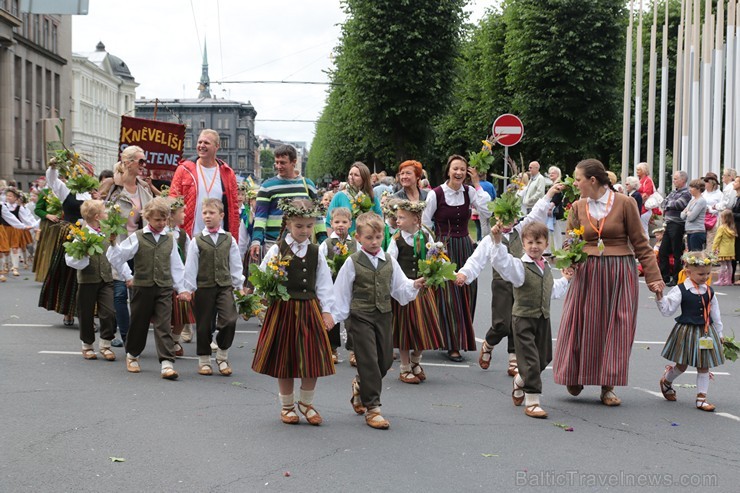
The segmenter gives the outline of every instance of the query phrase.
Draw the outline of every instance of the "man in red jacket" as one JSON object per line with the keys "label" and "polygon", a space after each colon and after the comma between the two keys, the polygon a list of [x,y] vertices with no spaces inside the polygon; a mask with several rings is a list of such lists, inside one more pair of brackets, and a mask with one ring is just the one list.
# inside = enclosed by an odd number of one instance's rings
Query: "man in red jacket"
{"label": "man in red jacket", "polygon": [[200,134],[196,148],[198,156],[195,162],[186,159],[179,164],[172,181],[169,195],[173,197],[183,196],[185,204],[185,220],[183,228],[191,238],[195,235],[201,233],[205,227],[201,213],[203,200],[207,198],[217,198],[223,202],[225,214],[223,228],[231,233],[238,243],[239,223],[239,205],[237,199],[237,184],[235,174],[228,164],[215,157],[220,145],[219,134],[213,129],[204,129]]}

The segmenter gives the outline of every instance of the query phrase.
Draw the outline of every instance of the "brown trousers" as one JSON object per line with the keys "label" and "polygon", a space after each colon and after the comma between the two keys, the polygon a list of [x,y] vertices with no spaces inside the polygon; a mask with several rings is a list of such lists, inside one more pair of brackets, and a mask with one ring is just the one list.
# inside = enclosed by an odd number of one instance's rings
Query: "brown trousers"
{"label": "brown trousers", "polygon": [[211,355],[211,349],[210,344],[212,339],[211,332],[214,319],[216,319],[216,328],[218,332],[216,341],[220,349],[229,349],[233,342],[238,314],[234,303],[233,287],[227,287],[198,288],[194,295],[193,302],[193,309],[196,322],[197,346],[197,355]]}
{"label": "brown trousers", "polygon": [[513,286],[508,282],[503,280],[495,279],[492,282],[492,299],[491,326],[485,336],[485,340],[488,345],[492,347],[499,344],[505,336],[507,339],[507,353],[512,354],[515,352],[514,339],[512,332],[512,310],[514,301],[513,296]]}
{"label": "brown trousers", "polygon": [[158,356],[160,362],[166,360],[174,362],[175,358],[174,342],[171,332],[172,300],[173,287],[160,288],[156,286],[150,287],[138,287],[134,286],[130,304],[131,310],[130,326],[126,341],[126,351],[137,358],[145,349],[150,321],[153,325],[155,342]]}
{"label": "brown trousers", "polygon": [[358,382],[360,382],[360,396],[364,405],[368,407],[380,406],[380,396],[382,389],[382,380],[392,365],[393,359],[392,313],[382,313],[376,309],[372,312],[366,312],[352,311],[346,323],[346,328],[353,341],[353,348],[357,362]]}
{"label": "brown trousers", "polygon": [[100,320],[100,338],[109,341],[114,338],[116,329],[116,317],[114,308],[113,295],[114,292],[113,283],[99,282],[101,283],[79,284],[77,294],[77,307],[80,329],[80,340],[86,344],[93,344],[95,340],[94,319],[96,304],[98,316]]}
{"label": "brown trousers", "polygon": [[513,316],[513,332],[518,368],[524,383],[523,389],[525,393],[536,394],[542,393],[541,373],[552,360],[552,342],[550,320],[542,316],[535,318]]}

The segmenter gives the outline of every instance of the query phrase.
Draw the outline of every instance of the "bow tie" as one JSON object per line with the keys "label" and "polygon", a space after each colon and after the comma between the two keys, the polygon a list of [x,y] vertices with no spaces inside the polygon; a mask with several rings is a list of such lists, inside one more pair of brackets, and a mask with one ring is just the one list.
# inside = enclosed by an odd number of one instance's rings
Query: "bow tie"
{"label": "bow tie", "polygon": [[209,234],[217,234],[219,232],[220,228],[216,227],[218,228],[207,228]]}

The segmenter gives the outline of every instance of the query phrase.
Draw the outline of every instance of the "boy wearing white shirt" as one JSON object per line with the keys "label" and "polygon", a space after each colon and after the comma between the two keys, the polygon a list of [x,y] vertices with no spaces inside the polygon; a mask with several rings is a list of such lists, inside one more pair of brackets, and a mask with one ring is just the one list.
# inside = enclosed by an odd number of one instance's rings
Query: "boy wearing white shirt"
{"label": "boy wearing white shirt", "polygon": [[356,237],[362,249],[348,257],[338,274],[334,287],[336,299],[333,311],[334,322],[347,321],[347,328],[352,337],[357,363],[358,376],[352,381],[352,397],[350,401],[356,414],[366,414],[366,424],[377,429],[389,429],[389,422],[380,414],[382,381],[393,361],[391,296],[402,305],[406,305],[418,295],[419,290],[424,284],[423,277],[412,281],[407,278],[396,260],[385,255],[381,248],[384,234],[384,223],[382,218],[373,212],[359,214],[356,221]]}
{"label": "boy wearing white shirt", "polygon": [[568,284],[573,274],[572,268],[563,270],[563,278],[554,281],[548,263],[541,257],[548,245],[549,230],[545,224],[534,222],[526,225],[521,232],[524,254],[520,259],[508,254],[506,246],[502,244],[502,234],[501,228],[498,224],[491,229],[494,243],[491,249],[491,263],[504,279],[512,283],[514,295],[514,304],[512,310],[512,328],[519,371],[513,381],[512,398],[515,406],[520,406],[524,400],[526,415],[535,418],[546,418],[547,414],[540,405],[539,397],[542,392],[541,373],[552,359],[552,342],[550,322],[550,300],[560,298],[567,292]]}
{"label": "boy wearing white shirt", "polygon": [[234,238],[220,227],[224,216],[223,203],[217,199],[210,198],[204,200],[202,206],[202,217],[205,227],[190,243],[186,257],[184,285],[187,292],[179,296],[186,300],[194,291],[193,306],[196,320],[197,352],[199,359],[198,373],[202,375],[212,375],[210,358],[211,352],[211,329],[213,321],[217,316],[216,328],[218,332],[216,339],[217,346],[216,361],[220,375],[229,376],[233,372],[228,361],[228,350],[233,342],[238,315],[234,301],[233,290],[242,290],[244,282],[243,268],[239,248]]}
{"label": "boy wearing white shirt", "polygon": [[[97,254],[76,259],[70,255],[65,253],[65,262],[69,267],[77,270],[77,307],[80,329],[80,339],[82,343],[82,354],[85,359],[90,360],[98,359],[93,347],[95,339],[94,317],[96,305],[98,316],[100,320],[100,331],[99,352],[106,361],[113,361],[117,358],[111,348],[111,342],[116,332],[116,318],[113,300],[114,290],[112,268],[104,252]],[[100,200],[86,200],[81,207],[81,214],[86,224],[85,229],[89,235],[104,236],[100,231],[100,221],[107,218],[104,202]],[[108,239],[104,239],[103,244],[104,251],[109,245]],[[127,263],[124,267],[130,276]]]}
{"label": "boy wearing white shirt", "polygon": [[[175,351],[171,328],[173,289],[179,293],[183,292],[184,267],[172,235],[164,232],[170,213],[170,201],[166,198],[158,197],[147,203],[143,211],[143,216],[148,223],[144,228],[133,233],[118,245],[113,245],[108,249],[107,256],[113,268],[122,273],[128,285],[133,285],[133,295],[131,299],[131,317],[130,326],[125,345],[127,353],[126,363],[128,372],[140,373],[139,357],[145,348],[150,320],[154,327],[154,335],[159,360],[161,364],[161,378],[172,380],[177,379],[179,375],[174,369]],[[135,274],[125,273],[123,266],[129,259],[134,259],[135,267]]]}

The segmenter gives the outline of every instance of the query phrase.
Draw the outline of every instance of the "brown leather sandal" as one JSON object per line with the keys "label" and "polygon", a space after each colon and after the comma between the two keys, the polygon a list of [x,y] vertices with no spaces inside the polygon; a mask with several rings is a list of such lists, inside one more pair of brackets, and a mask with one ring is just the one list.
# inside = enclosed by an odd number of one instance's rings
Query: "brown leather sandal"
{"label": "brown leather sandal", "polygon": [[310,425],[317,426],[321,425],[323,421],[322,418],[312,405],[303,404],[300,400],[297,404],[299,410],[304,416]]}
{"label": "brown leather sandal", "polygon": [[698,393],[696,397],[696,408],[703,411],[709,412],[713,412],[717,407],[710,403],[706,399],[706,394]]}
{"label": "brown leather sandal", "polygon": [[413,373],[421,382],[425,381],[427,377],[426,376],[424,371],[422,367],[419,363],[415,363],[411,362],[411,368]]}
{"label": "brown leather sandal", "polygon": [[94,350],[92,349],[82,349],[82,354],[85,360],[96,360],[97,356]]}
{"label": "brown leather sandal", "polygon": [[355,413],[359,415],[365,414],[367,411],[367,409],[362,402],[360,397],[360,393],[359,384],[356,379],[353,379],[352,384],[352,396],[350,402],[353,407]]}
{"label": "brown leather sandal", "polygon": [[534,404],[525,407],[525,414],[530,417],[541,419],[547,418],[548,416],[547,412],[543,410],[539,404]]}
{"label": "brown leather sandal", "polygon": [[507,374],[512,377],[515,377],[518,372],[518,363],[516,359],[514,359],[508,361],[508,365]]}
{"label": "brown leather sandal", "polygon": [[104,357],[103,358],[108,361],[115,361],[116,359],[115,353],[108,347],[103,347],[99,348],[100,355]]}
{"label": "brown leather sandal", "polygon": [[412,371],[404,371],[406,372],[401,372],[399,375],[399,380],[405,383],[412,384],[419,384],[421,381],[418,377],[414,375]]}
{"label": "brown leather sandal", "polygon": [[490,367],[492,357],[492,353],[493,347],[489,346],[485,341],[481,345],[481,349],[479,354],[479,358],[478,362],[481,369],[486,370]]}
{"label": "brown leather sandal", "polygon": [[299,424],[299,417],[295,411],[295,406],[290,406],[292,407],[288,409],[284,408],[281,409],[281,421],[286,424]]}
{"label": "brown leather sandal", "polygon": [[[514,378],[513,381],[512,399],[515,406],[521,406],[524,400],[524,394],[523,387],[519,386],[516,382],[516,378]],[[517,392],[522,392],[520,397],[516,395]]]}
{"label": "brown leather sandal", "polygon": [[389,429],[390,423],[382,416],[378,410],[373,410],[369,411],[365,417],[366,423],[369,426],[375,429]]}
{"label": "brown leather sandal", "polygon": [[614,392],[612,387],[602,386],[601,395],[600,399],[603,404],[607,406],[612,407],[619,406],[621,403],[621,399],[618,398]]}

